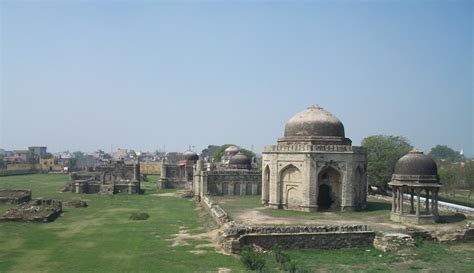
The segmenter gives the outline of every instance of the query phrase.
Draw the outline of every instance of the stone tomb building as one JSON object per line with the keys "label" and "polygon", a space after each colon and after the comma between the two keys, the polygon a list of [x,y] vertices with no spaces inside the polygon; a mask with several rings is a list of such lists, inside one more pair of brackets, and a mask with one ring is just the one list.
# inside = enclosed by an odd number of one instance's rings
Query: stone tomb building
{"label": "stone tomb building", "polygon": [[182,159],[174,162],[172,160],[168,161],[163,159],[161,163],[161,175],[159,183],[159,188],[184,188],[191,189],[193,181],[193,173],[194,171],[193,167],[196,163],[200,157],[194,152],[189,150],[183,153]]}
{"label": "stone tomb building", "polygon": [[[395,166],[391,181],[389,184],[393,189],[391,221],[414,224],[426,224],[435,223],[438,218],[438,194],[440,186],[439,181],[439,177],[437,171],[437,166],[433,159],[419,151],[414,150],[404,156],[398,160]],[[409,205],[404,205],[404,195],[409,197]],[[423,193],[425,197],[422,202],[420,197]]]}
{"label": "stone tomb building", "polygon": [[[239,151],[231,150],[229,154],[233,153],[234,155],[225,160],[223,164],[214,165],[207,170],[204,169],[204,162],[199,160],[195,166],[193,186],[193,191],[195,196],[202,197],[206,195],[260,195],[261,193],[262,179],[260,171],[252,167],[251,160],[246,155]],[[237,146],[229,146],[233,148]]]}
{"label": "stone tomb building", "polygon": [[365,208],[367,197],[367,168],[366,149],[353,146],[351,140],[345,137],[345,131],[342,122],[333,115],[320,107],[312,106],[292,117],[286,124],[284,135],[275,145],[265,147],[263,152],[262,173],[263,178],[262,189],[262,203],[273,208],[314,212],[315,211],[347,211]]}

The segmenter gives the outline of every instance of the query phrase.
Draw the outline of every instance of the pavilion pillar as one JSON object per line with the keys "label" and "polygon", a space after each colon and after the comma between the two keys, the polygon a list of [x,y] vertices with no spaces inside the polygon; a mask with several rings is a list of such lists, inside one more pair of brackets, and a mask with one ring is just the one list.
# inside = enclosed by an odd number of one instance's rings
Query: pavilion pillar
{"label": "pavilion pillar", "polygon": [[426,213],[429,213],[430,211],[430,191],[429,189],[425,189],[426,193],[425,200],[425,209]]}
{"label": "pavilion pillar", "polygon": [[410,214],[414,214],[414,189],[412,188],[410,188]]}
{"label": "pavilion pillar", "polygon": [[434,208],[435,215],[438,215],[438,194],[439,188],[436,188],[435,191],[435,199],[434,197],[435,203],[435,210]]}
{"label": "pavilion pillar", "polygon": [[401,189],[399,197],[400,203],[400,214],[403,214],[403,200],[404,186],[402,186]]}
{"label": "pavilion pillar", "polygon": [[420,214],[420,189],[417,188],[416,190],[417,198],[416,214],[416,216],[419,216]]}
{"label": "pavilion pillar", "polygon": [[396,200],[397,188],[396,186],[393,187],[392,198],[392,212],[395,213],[397,208],[396,204]]}

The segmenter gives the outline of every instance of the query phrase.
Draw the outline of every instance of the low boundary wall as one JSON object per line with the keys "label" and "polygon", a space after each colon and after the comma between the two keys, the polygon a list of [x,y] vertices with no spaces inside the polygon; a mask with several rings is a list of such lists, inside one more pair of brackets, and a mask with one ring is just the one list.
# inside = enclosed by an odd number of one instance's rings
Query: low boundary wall
{"label": "low boundary wall", "polygon": [[307,248],[320,249],[333,249],[344,248],[367,247],[372,245],[375,237],[375,232],[367,225],[353,225],[289,226],[271,225],[251,226],[239,225],[232,221],[226,212],[208,196],[204,196],[201,200],[202,205],[210,214],[217,223],[223,227],[223,231],[218,240],[218,243],[225,252],[232,253],[239,253],[242,246],[255,244],[264,248],[269,249],[276,244],[280,245],[284,248],[294,248],[303,249]]}

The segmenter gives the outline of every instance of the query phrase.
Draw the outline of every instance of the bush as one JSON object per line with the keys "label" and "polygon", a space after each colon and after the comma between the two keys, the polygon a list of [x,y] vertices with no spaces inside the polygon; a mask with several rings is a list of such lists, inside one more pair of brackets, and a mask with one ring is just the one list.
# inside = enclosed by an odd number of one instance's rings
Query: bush
{"label": "bush", "polygon": [[276,244],[272,247],[272,250],[275,260],[280,266],[280,269],[287,271],[291,273],[305,273],[310,272],[307,270],[299,267],[296,261],[291,261],[291,260],[290,256],[282,251],[282,247],[280,245]]}
{"label": "bush", "polygon": [[134,212],[130,215],[129,220],[147,220],[149,218],[149,214],[145,213]]}
{"label": "bush", "polygon": [[423,238],[419,237],[416,237],[415,240],[415,246],[418,247],[422,246],[423,244]]}
{"label": "bush", "polygon": [[261,272],[265,267],[265,260],[263,256],[258,253],[254,252],[250,247],[244,247],[241,252],[241,260],[248,269],[257,271]]}

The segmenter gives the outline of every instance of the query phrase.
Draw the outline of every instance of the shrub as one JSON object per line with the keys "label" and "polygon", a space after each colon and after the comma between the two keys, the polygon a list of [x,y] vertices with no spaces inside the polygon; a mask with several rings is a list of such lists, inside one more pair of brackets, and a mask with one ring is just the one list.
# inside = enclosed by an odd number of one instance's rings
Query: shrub
{"label": "shrub", "polygon": [[423,244],[423,239],[420,237],[416,237],[415,240],[415,246],[418,247],[422,246]]}
{"label": "shrub", "polygon": [[265,260],[263,256],[258,253],[254,252],[250,247],[244,247],[241,252],[241,260],[248,269],[257,271],[262,272],[265,267]]}
{"label": "shrub", "polygon": [[149,218],[149,214],[145,213],[134,212],[130,215],[129,220],[147,220]]}

